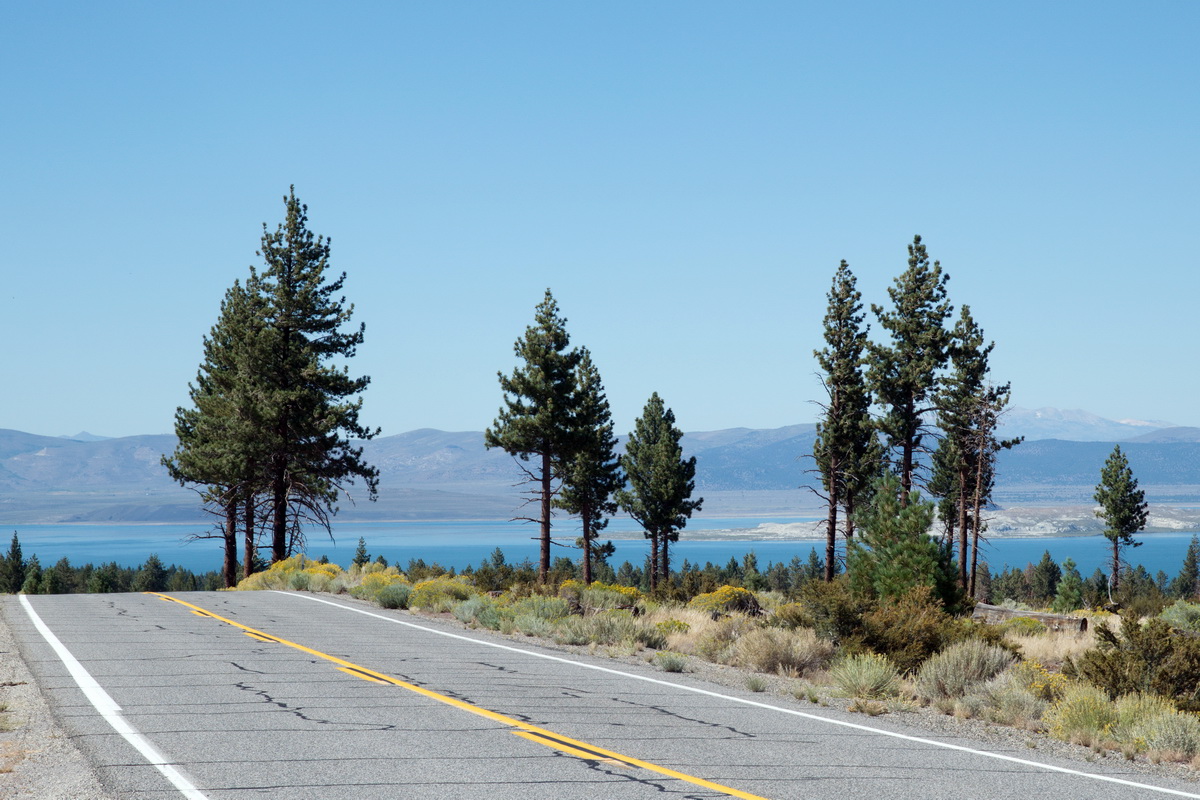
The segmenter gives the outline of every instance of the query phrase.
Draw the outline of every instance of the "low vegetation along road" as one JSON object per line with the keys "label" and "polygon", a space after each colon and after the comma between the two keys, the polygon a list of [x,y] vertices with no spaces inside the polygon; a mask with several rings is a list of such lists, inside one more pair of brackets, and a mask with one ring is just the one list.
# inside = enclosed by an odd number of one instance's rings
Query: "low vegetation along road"
{"label": "low vegetation along road", "polygon": [[304,593],[218,593],[26,596],[10,598],[6,616],[34,674],[67,730],[97,767],[105,784],[120,798],[522,798],[911,798],[1200,798],[1197,785],[1122,770],[1119,765],[1043,760],[1037,751],[985,750],[977,741],[932,739],[930,734],[898,724],[724,688],[683,675],[550,650],[412,615]]}

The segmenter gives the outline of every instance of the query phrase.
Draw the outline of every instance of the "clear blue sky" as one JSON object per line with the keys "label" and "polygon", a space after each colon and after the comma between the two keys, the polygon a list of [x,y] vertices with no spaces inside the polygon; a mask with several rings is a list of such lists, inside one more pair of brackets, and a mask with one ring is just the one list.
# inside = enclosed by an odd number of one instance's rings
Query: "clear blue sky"
{"label": "clear blue sky", "polygon": [[11,3],[0,6],[0,334],[3,344],[0,426],[44,434],[169,432],[226,289],[253,265],[263,223],[278,224],[289,183],[309,206],[311,228],[333,239],[333,259],[368,336],[351,371],[371,375],[364,420],[391,434],[422,427],[471,431],[491,424],[501,400],[495,372],[514,367],[512,348],[547,286],[554,290],[575,343],[589,346],[606,384],[619,431],[628,431],[652,390],[661,393],[685,430],[775,426],[815,420],[815,361],[828,286],[840,258],[850,261],[867,302],[882,302],[916,232],[949,273],[952,301],[968,304],[996,346],[993,375],[1014,385],[1014,402],[1197,425],[1200,323],[1200,4],[1194,3],[449,2]]}

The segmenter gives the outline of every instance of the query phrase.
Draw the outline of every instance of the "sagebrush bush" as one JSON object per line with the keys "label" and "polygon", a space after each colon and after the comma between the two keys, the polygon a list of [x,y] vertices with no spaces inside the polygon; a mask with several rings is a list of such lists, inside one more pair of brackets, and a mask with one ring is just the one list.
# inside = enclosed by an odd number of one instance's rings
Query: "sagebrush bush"
{"label": "sagebrush bush", "polygon": [[972,638],[952,645],[927,659],[917,673],[916,694],[923,699],[933,701],[945,699],[961,698],[971,689],[991,679],[1012,665],[1014,658],[1013,654],[1003,648]]}
{"label": "sagebrush bush", "polygon": [[407,609],[412,588],[409,584],[402,582],[395,582],[384,586],[375,593],[374,600],[377,604],[386,609]]}
{"label": "sagebrush bush", "polygon": [[726,664],[732,662],[734,646],[740,637],[758,627],[754,621],[740,614],[735,614],[716,621],[697,636],[693,645],[695,654],[709,661]]}
{"label": "sagebrush bush", "polygon": [[1200,604],[1188,602],[1183,600],[1179,600],[1163,610],[1159,616],[1174,628],[1191,633],[1200,633]]}
{"label": "sagebrush bush", "polygon": [[540,595],[537,594],[515,600],[510,604],[509,611],[514,617],[525,616],[532,616],[549,621],[558,620],[571,615],[571,605],[565,598]]}
{"label": "sagebrush bush", "polygon": [[500,627],[502,615],[496,601],[489,597],[481,595],[476,595],[453,606],[452,613],[459,621],[469,625],[476,625],[497,631]]}
{"label": "sagebrush bush", "polygon": [[1189,713],[1173,713],[1158,715],[1144,721],[1135,730],[1136,736],[1145,743],[1147,749],[1172,760],[1186,760],[1194,758],[1200,751],[1200,719]]}
{"label": "sagebrush bush", "polygon": [[652,624],[623,610],[613,610],[584,617],[574,616],[563,618],[555,626],[551,636],[559,643],[575,645],[594,644],[642,646],[660,649],[666,646],[666,636]]}
{"label": "sagebrush bush", "polygon": [[1028,687],[1026,676],[1018,673],[1014,667],[975,687],[964,698],[964,702],[977,704],[978,710],[973,714],[1001,724],[1032,730],[1038,730],[1049,703]]}
{"label": "sagebrush bush", "polygon": [[769,673],[784,672],[791,674],[802,674],[824,666],[832,655],[833,648],[828,642],[819,639],[811,629],[786,630],[777,628],[757,628],[744,634],[732,643],[732,660],[735,665]]}
{"label": "sagebrush bush", "polygon": [[860,653],[842,657],[834,662],[829,671],[830,678],[843,693],[851,697],[868,698],[880,698],[894,696],[900,689],[900,674],[887,657],[874,653]]}

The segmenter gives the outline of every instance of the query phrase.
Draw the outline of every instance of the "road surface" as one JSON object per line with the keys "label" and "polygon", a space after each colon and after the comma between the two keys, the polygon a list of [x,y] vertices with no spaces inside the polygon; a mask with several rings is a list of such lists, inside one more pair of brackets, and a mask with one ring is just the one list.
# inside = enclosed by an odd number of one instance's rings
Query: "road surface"
{"label": "road surface", "polygon": [[890,800],[1082,798],[1098,800],[1200,796],[1200,785],[1142,774],[1118,765],[1046,760],[1035,750],[1003,750],[964,739],[940,739],[890,718],[873,719],[706,684],[697,678],[561,652],[328,595],[274,592],[21,596],[7,614],[28,664],[70,732],[117,795],[132,800],[174,798],[355,798],[518,798],[522,800],[586,798],[810,798]]}

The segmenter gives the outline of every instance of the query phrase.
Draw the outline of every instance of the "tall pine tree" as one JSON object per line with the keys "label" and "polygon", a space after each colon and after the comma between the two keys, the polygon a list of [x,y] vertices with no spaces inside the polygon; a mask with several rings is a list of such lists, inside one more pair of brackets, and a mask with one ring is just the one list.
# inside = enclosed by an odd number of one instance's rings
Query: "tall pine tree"
{"label": "tall pine tree", "polygon": [[923,442],[928,433],[927,416],[933,411],[939,371],[946,364],[950,333],[943,327],[952,310],[946,291],[948,276],[943,273],[939,261],[931,263],[920,235],[908,247],[908,268],[888,291],[892,304],[890,311],[873,304],[872,309],[891,341],[886,345],[872,344],[868,378],[876,402],[883,410],[877,426],[887,439],[894,468],[899,477],[901,506],[906,506],[913,487],[918,454],[926,451]]}
{"label": "tall pine tree", "polygon": [[564,466],[561,493],[555,504],[569,513],[579,515],[582,525],[583,581],[590,584],[593,579],[593,544],[598,533],[608,526],[608,517],[618,509],[613,494],[625,484],[615,450],[617,444],[609,406],[600,376],[586,348],[581,348],[576,375],[577,409],[574,423],[577,431],[576,450]]}
{"label": "tall pine tree", "polygon": [[652,589],[669,576],[669,544],[678,541],[679,535],[693,512],[700,510],[704,498],[690,499],[695,488],[696,457],[684,459],[681,445],[682,431],[675,426],[675,417],[655,391],[648,401],[630,436],[620,462],[628,477],[629,488],[617,491],[617,500],[622,509],[641,525],[651,544],[649,585]]}
{"label": "tall pine tree", "polygon": [[562,477],[578,448],[576,371],[582,358],[579,350],[571,350],[565,318],[561,317],[551,291],[547,289],[543,300],[535,309],[535,321],[514,344],[514,352],[522,363],[508,376],[498,372],[504,403],[491,427],[485,431],[485,447],[499,447],[518,459],[528,482],[532,485],[527,502],[539,505],[539,517],[526,519],[540,523],[540,547],[539,580],[544,583],[549,578],[550,562],[552,505]]}
{"label": "tall pine tree", "polygon": [[861,296],[856,287],[856,279],[844,259],[834,276],[832,288],[827,295],[828,304],[824,322],[825,348],[813,352],[822,371],[822,380],[827,396],[817,430],[813,453],[826,495],[827,510],[826,531],[825,581],[833,580],[836,563],[835,553],[839,512],[845,511],[845,533],[847,540],[853,536],[855,510],[879,471],[881,454],[870,415],[871,400],[863,372],[863,356],[868,344],[868,327],[863,327]]}
{"label": "tall pine tree", "polygon": [[1128,463],[1127,458],[1118,444],[1102,468],[1100,482],[1097,486],[1094,498],[1101,508],[1094,513],[1105,522],[1104,535],[1110,540],[1112,547],[1110,585],[1110,600],[1118,592],[1121,569],[1120,554],[1122,547],[1138,547],[1141,543],[1133,540],[1133,534],[1144,529],[1148,515],[1148,507],[1143,490],[1139,489]]}
{"label": "tall pine tree", "polygon": [[265,323],[264,305],[251,284],[234,283],[223,299],[218,320],[203,341],[203,358],[195,382],[189,385],[190,407],[178,407],[175,416],[176,450],[161,460],[171,477],[182,485],[195,485],[207,507],[220,521],[218,534],[224,548],[223,578],[227,588],[237,584],[237,529],[240,509],[250,523],[246,538],[245,575],[252,569],[254,541],[253,508],[258,494],[263,488],[262,472],[265,458],[258,379],[263,362],[262,335]]}
{"label": "tall pine tree", "polygon": [[266,306],[267,357],[260,378],[263,389],[263,439],[267,448],[265,475],[270,504],[272,562],[279,561],[303,544],[303,525],[315,522],[328,530],[340,492],[357,479],[363,480],[372,501],[377,495],[378,471],[364,460],[361,447],[352,442],[373,438],[379,431],[361,424],[362,393],[370,383],[370,377],[350,377],[347,367],[330,364],[352,358],[363,341],[365,325],[345,330],[355,310],[342,295],[346,273],[329,279],[331,240],[316,236],[307,228],[307,207],[296,198],[293,186],[284,202],[286,218],[272,233],[264,222],[260,255],[265,262],[261,276],[252,270],[252,279],[261,289]]}

